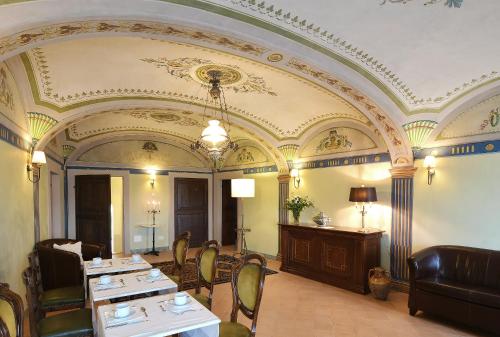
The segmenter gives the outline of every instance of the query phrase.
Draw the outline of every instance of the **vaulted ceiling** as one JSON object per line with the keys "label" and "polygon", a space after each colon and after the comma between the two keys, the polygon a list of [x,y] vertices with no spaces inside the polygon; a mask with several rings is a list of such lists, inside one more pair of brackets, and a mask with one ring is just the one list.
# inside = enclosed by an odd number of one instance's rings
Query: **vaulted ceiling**
{"label": "vaulted ceiling", "polygon": [[[218,0],[204,1],[86,0],[13,1],[0,7],[0,61],[4,60],[15,81],[26,112],[36,112],[54,121],[38,146],[45,146],[55,137],[61,145],[80,147],[109,141],[110,137],[149,135],[186,147],[200,132],[212,111],[203,108],[206,91],[206,71],[219,68],[224,74],[224,87],[235,138],[252,144],[271,160],[284,165],[286,154],[278,148],[301,147],[297,154],[306,158],[389,151],[394,166],[412,165],[411,147],[446,143],[453,139],[477,139],[498,137],[498,123],[485,124],[497,107],[499,90],[500,47],[497,42],[500,23],[493,14],[500,10],[499,1],[445,0],[349,0],[308,2],[283,0],[264,2]],[[332,135],[349,138],[346,148],[320,152],[318,143]]]}

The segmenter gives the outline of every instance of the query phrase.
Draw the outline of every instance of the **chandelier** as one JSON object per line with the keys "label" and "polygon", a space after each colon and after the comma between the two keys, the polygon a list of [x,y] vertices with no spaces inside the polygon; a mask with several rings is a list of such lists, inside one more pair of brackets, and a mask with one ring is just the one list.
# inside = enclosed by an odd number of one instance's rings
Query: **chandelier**
{"label": "chandelier", "polygon": [[[227,107],[223,90],[220,84],[222,73],[217,70],[211,70],[206,73],[210,79],[204,113],[206,115],[205,111],[209,105],[213,105],[215,107],[213,115],[213,119],[208,120],[208,126],[202,131],[201,136],[195,143],[191,144],[192,151],[202,150],[207,153],[208,157],[212,160],[215,166],[221,161],[224,154],[229,150],[236,150],[239,146],[231,140],[228,133],[224,128],[224,117],[229,127],[229,120],[227,111]],[[219,113],[221,117],[217,117]]]}

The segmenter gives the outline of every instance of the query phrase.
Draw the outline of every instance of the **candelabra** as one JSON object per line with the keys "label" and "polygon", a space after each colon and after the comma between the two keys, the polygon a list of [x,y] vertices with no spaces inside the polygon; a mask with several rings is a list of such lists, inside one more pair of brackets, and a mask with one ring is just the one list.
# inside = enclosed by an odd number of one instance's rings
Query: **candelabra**
{"label": "candelabra", "polygon": [[155,239],[156,219],[155,221],[156,214],[160,214],[160,202],[154,201],[148,202],[148,206],[147,213],[152,215],[152,226],[151,226],[153,231],[152,240],[152,250],[145,253],[145,255],[154,255],[159,256],[159,252],[157,250],[156,252],[155,243]]}

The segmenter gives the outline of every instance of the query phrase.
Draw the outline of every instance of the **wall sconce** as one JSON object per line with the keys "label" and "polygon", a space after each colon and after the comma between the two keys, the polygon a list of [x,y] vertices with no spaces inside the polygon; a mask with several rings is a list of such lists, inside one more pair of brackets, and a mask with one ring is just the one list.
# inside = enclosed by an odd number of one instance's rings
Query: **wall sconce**
{"label": "wall sconce", "polygon": [[40,169],[42,165],[46,164],[46,157],[44,152],[42,151],[33,151],[30,157],[30,161],[27,165],[27,167],[28,179],[33,183],[38,183],[40,179]]}
{"label": "wall sconce", "polygon": [[151,188],[154,188],[155,183],[156,179],[156,170],[154,169],[149,169],[148,171],[150,182]]}
{"label": "wall sconce", "polygon": [[290,171],[290,176],[293,178],[294,186],[297,190],[300,186],[301,179],[300,177],[300,173],[298,168],[295,168]]}
{"label": "wall sconce", "polygon": [[425,157],[424,162],[424,167],[427,168],[428,174],[428,185],[431,185],[432,183],[433,177],[435,174],[436,161],[436,157],[432,155],[429,155]]}

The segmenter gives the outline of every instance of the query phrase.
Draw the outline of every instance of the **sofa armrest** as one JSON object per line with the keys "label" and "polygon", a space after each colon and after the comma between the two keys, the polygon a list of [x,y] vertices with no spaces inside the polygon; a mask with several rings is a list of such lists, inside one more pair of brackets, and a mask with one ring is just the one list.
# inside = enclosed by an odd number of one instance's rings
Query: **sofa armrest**
{"label": "sofa armrest", "polygon": [[82,284],[80,259],[78,255],[71,252],[51,248],[39,247],[38,252],[40,269],[42,277],[42,284],[44,290],[80,285]]}
{"label": "sofa armrest", "polygon": [[82,259],[86,261],[91,260],[96,257],[104,257],[105,253],[105,247],[103,244],[83,243],[82,244]]}
{"label": "sofa armrest", "polygon": [[408,259],[408,263],[410,275],[410,281],[435,276],[437,275],[439,268],[440,259],[436,247],[430,247],[413,254]]}

